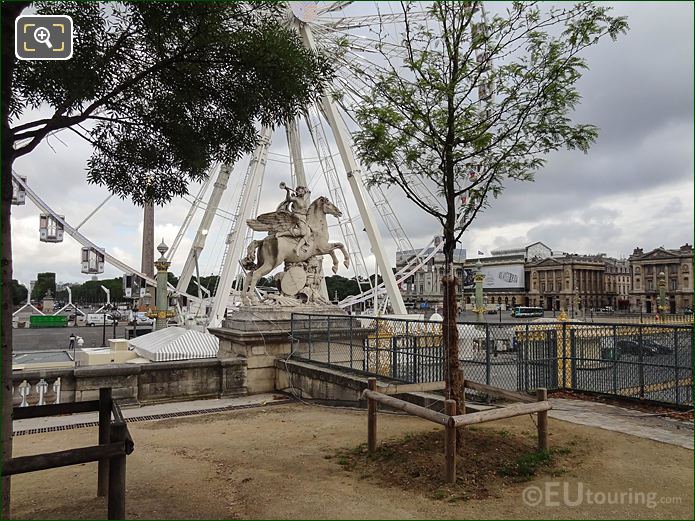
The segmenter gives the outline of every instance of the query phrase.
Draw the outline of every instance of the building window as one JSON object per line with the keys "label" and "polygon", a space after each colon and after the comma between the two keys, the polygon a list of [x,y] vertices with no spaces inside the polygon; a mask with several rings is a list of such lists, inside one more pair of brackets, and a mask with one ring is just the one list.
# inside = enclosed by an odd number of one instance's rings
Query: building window
{"label": "building window", "polygon": [[419,289],[419,293],[422,294],[424,293],[424,285],[422,284],[420,284]]}
{"label": "building window", "polygon": [[671,288],[669,288],[673,291],[677,290],[677,280],[675,279],[671,279]]}
{"label": "building window", "polygon": [[544,292],[546,291],[546,284],[544,281],[541,285],[541,291]]}
{"label": "building window", "polygon": [[688,277],[684,277],[683,279],[684,287],[685,288],[687,289],[689,286],[689,281]]}

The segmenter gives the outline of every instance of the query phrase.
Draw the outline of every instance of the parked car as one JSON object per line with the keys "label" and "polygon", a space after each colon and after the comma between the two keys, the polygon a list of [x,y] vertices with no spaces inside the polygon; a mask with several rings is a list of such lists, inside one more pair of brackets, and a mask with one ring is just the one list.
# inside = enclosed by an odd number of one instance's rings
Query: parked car
{"label": "parked car", "polygon": [[136,312],[133,316],[133,320],[131,320],[131,324],[134,324],[138,326],[150,326],[154,324],[154,319],[147,317],[144,312]]}
{"label": "parked car", "polygon": [[619,355],[628,355],[639,356],[641,350],[643,356],[653,356],[659,353],[657,351],[653,346],[648,346],[643,342],[641,347],[637,341],[629,340],[617,340],[616,345]]}
{"label": "parked car", "polygon": [[691,308],[687,308],[683,310],[683,313],[687,315],[691,315],[693,314],[693,310]]}
{"label": "parked car", "polygon": [[654,349],[657,354],[673,354],[674,350],[672,347],[661,344],[655,341],[650,339],[645,339],[647,340],[643,340],[643,346],[647,348]]}

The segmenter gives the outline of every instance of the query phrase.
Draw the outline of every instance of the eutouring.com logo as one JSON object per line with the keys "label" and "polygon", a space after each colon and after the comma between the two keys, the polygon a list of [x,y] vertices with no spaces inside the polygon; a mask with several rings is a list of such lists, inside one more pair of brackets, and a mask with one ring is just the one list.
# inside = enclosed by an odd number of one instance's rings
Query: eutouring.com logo
{"label": "eutouring.com logo", "polygon": [[620,491],[613,491],[593,490],[581,482],[572,483],[568,482],[550,481],[544,483],[540,486],[528,486],[522,492],[522,499],[525,505],[536,507],[574,507],[590,505],[629,505],[643,506],[650,509],[654,509],[660,504],[679,504],[683,501],[681,497],[672,497],[660,496],[655,492],[633,490],[632,488]]}

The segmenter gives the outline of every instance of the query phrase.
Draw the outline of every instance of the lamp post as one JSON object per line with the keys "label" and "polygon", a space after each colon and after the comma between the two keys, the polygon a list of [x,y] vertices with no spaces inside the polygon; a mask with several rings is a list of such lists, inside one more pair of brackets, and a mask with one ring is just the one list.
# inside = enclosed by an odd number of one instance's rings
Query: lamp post
{"label": "lamp post", "polygon": [[479,259],[476,265],[476,273],[474,277],[475,287],[475,303],[477,318],[478,323],[483,321],[482,315],[484,311],[483,290],[483,282],[485,277],[482,271],[482,263]]}
{"label": "lamp post", "polygon": [[106,326],[107,312],[110,308],[110,304],[107,303],[104,307],[103,310],[102,339],[102,347],[106,347]]}
{"label": "lamp post", "polygon": [[572,318],[575,318],[576,314],[579,310],[579,300],[580,302],[579,290],[578,286],[575,286],[574,291],[574,299],[572,309]]}
{"label": "lamp post", "polygon": [[157,270],[156,279],[157,283],[155,300],[156,310],[156,322],[155,329],[158,331],[166,327],[169,314],[169,306],[167,285],[168,279],[168,269],[171,263],[164,256],[168,249],[168,247],[163,240],[157,248],[161,255],[159,259],[154,263]]}
{"label": "lamp post", "polygon": [[666,276],[663,271],[658,274],[658,291],[659,295],[658,300],[658,310],[661,321],[663,317],[666,311]]}

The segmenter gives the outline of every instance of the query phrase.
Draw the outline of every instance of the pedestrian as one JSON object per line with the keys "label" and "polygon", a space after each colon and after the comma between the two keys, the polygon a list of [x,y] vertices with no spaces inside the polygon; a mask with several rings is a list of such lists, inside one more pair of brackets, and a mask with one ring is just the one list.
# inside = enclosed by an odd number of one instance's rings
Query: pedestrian
{"label": "pedestrian", "polygon": [[76,337],[74,333],[71,333],[69,339],[69,349],[73,350],[75,349],[75,345]]}
{"label": "pedestrian", "polygon": [[77,341],[76,339],[77,346],[78,348],[82,348],[84,344],[84,340],[81,336],[77,336]]}

